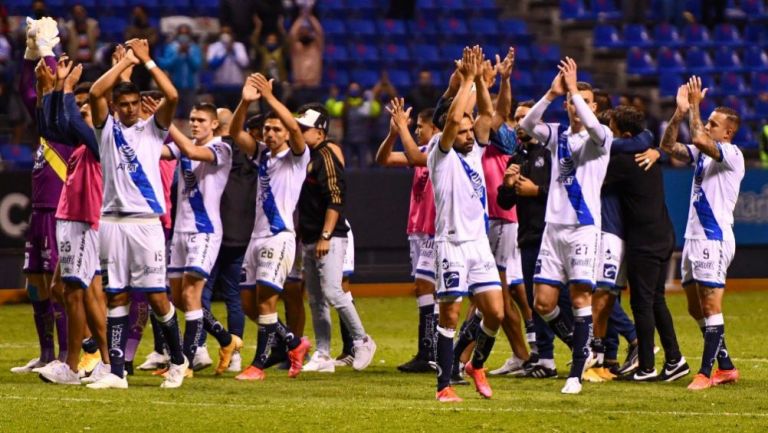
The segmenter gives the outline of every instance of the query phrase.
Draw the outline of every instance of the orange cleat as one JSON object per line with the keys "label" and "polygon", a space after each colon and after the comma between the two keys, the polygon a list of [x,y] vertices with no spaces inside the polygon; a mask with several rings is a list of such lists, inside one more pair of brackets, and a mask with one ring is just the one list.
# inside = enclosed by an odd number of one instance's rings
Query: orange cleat
{"label": "orange cleat", "polygon": [[168,367],[163,367],[165,368],[160,368],[155,370],[150,374],[153,376],[161,376],[165,377],[166,374],[167,376],[168,369],[169,371]]}
{"label": "orange cleat", "polygon": [[487,399],[490,399],[492,395],[492,390],[486,378],[486,369],[483,368],[479,369],[473,369],[471,362],[468,362],[465,368],[465,373],[471,377],[475,384],[476,391],[483,397]]}
{"label": "orange cleat", "polygon": [[243,341],[236,335],[232,334],[231,339],[232,337],[231,343],[227,346],[219,348],[219,362],[215,370],[215,375],[220,375],[224,373],[230,365],[233,354],[238,351],[243,347]]}
{"label": "orange cleat", "polygon": [[288,351],[288,355],[290,362],[290,366],[288,374],[289,378],[294,378],[298,376],[302,370],[304,358],[307,353],[311,347],[311,343],[306,337],[302,337],[300,343],[297,347],[292,350]]}
{"label": "orange cleat", "polygon": [[739,369],[733,368],[733,369],[727,370],[716,369],[712,376],[712,386],[717,386],[722,384],[733,383],[737,382],[740,377]]}
{"label": "orange cleat", "polygon": [[694,376],[694,377],[692,382],[688,386],[689,390],[697,391],[707,389],[712,386],[712,380],[703,374],[699,373]]}
{"label": "orange cleat", "polygon": [[444,388],[436,393],[436,399],[440,402],[448,403],[453,402],[461,402],[464,400],[458,396],[455,391],[454,388],[449,386],[449,387]]}
{"label": "orange cleat", "polygon": [[235,377],[236,380],[247,381],[254,381],[259,380],[263,381],[265,379],[266,375],[264,371],[252,365],[242,372]]}

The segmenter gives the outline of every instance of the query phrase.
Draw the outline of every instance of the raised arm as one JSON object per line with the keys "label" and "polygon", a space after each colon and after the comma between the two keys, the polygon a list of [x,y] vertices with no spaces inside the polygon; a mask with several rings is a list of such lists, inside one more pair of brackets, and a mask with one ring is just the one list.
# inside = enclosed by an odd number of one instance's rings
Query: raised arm
{"label": "raised arm", "polygon": [[693,162],[691,153],[686,145],[676,141],[678,134],[680,124],[690,110],[688,86],[685,83],[678,88],[676,99],[676,109],[665,130],[660,143],[661,149],[675,159],[688,163]]}
{"label": "raised arm", "polygon": [[565,94],[565,85],[563,81],[563,76],[560,71],[552,81],[550,89],[547,92],[529,111],[521,121],[520,126],[533,137],[546,146],[549,144],[548,140],[553,131],[547,124],[541,122],[542,116],[551,103],[557,98]]}
{"label": "raised arm", "polygon": [[147,69],[165,98],[164,102],[160,107],[155,114],[155,120],[158,126],[166,129],[169,128],[173,120],[178,102],[178,92],[169,78],[156,64],[150,57],[149,45],[147,39],[134,39],[126,42],[126,46],[133,52],[140,62],[144,64]]}
{"label": "raised arm", "polygon": [[243,87],[241,100],[233,114],[230,127],[230,134],[237,146],[245,153],[250,156],[253,156],[257,148],[256,140],[247,132],[244,129],[245,122],[250,104],[256,101],[260,98],[260,94],[255,85],[253,78],[249,77]]}
{"label": "raised arm", "polygon": [[693,145],[697,147],[701,152],[709,156],[717,161],[721,161],[723,157],[721,150],[715,142],[704,129],[700,113],[700,102],[706,96],[707,89],[702,89],[701,79],[697,76],[694,76],[689,79],[688,85],[690,106],[689,115],[689,123]]}
{"label": "raised arm", "polygon": [[272,91],[272,87],[274,79],[268,80],[261,73],[251,75],[249,81],[252,77],[255,87],[273,111],[277,114],[281,121],[286,127],[290,136],[289,144],[294,155],[303,155],[306,149],[306,146],[303,134],[297,122],[290,111],[277,98]]}
{"label": "raised arm", "polygon": [[[481,71],[475,78],[478,111],[478,115],[475,120],[474,127],[475,137],[478,142],[484,145],[488,145],[493,115],[493,105],[488,88],[493,85],[493,81],[495,81],[496,70],[491,64],[490,60],[486,60],[481,65]],[[477,55],[482,56],[482,50],[478,48]]]}
{"label": "raised arm", "polygon": [[84,144],[95,156],[97,160],[100,160],[100,155],[98,143],[94,132],[92,128],[81,115],[80,110],[76,103],[73,91],[75,86],[79,81],[82,74],[83,68],[82,64],[77,64],[64,80],[62,108],[62,127],[80,144]]}
{"label": "raised arm", "polygon": [[575,107],[577,113],[582,124],[587,130],[593,143],[603,146],[607,144],[607,140],[612,139],[607,132],[606,128],[600,123],[595,114],[580,94],[577,85],[577,64],[572,58],[567,57],[560,63],[559,68],[563,76],[567,89],[570,94],[571,100]]}
{"label": "raised arm", "polygon": [[172,139],[183,155],[187,156],[188,158],[192,160],[211,163],[217,161],[214,153],[210,148],[203,146],[198,146],[178,129],[174,124],[169,129],[169,133]]}
{"label": "raised arm", "polygon": [[466,47],[463,53],[463,58],[457,64],[459,72],[461,76],[461,85],[449,108],[442,135],[439,142],[440,150],[446,153],[450,151],[452,147],[459,130],[461,121],[464,116],[464,108],[471,96],[471,89],[474,79],[478,72],[480,67],[480,60],[470,48]]}
{"label": "raised arm", "polygon": [[390,112],[399,136],[404,149],[403,153],[409,165],[416,166],[425,167],[427,163],[427,153],[419,151],[419,148],[410,132],[408,123],[412,107],[405,110],[405,103],[403,98],[394,98]]}
{"label": "raised arm", "polygon": [[515,49],[510,47],[506,56],[502,62],[497,54],[496,57],[496,68],[500,75],[500,87],[496,106],[491,124],[492,130],[498,130],[508,117],[512,107],[512,93],[510,79],[511,73],[514,67]]}
{"label": "raised arm", "polygon": [[120,78],[120,74],[126,69],[139,63],[139,60],[131,49],[123,58],[103,75],[93,84],[89,93],[90,97],[90,103],[94,125],[98,128],[104,125],[109,114],[109,108],[107,100],[107,95]]}
{"label": "raised arm", "polygon": [[[395,120],[397,111],[396,107],[399,102],[399,98],[394,98],[386,108],[391,115],[390,122],[389,132],[380,145],[376,155],[376,163],[382,166],[391,167],[401,167],[410,165],[409,161],[404,152],[393,152],[393,147],[399,135],[399,126]],[[407,129],[407,120],[406,127]]]}

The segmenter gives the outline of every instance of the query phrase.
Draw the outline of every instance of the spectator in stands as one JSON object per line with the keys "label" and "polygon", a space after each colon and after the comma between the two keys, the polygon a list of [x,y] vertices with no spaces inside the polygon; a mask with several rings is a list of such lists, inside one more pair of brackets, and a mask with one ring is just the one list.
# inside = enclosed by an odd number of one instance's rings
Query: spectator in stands
{"label": "spectator in stands", "polygon": [[244,43],[235,40],[230,26],[223,26],[217,41],[208,46],[206,58],[208,63],[208,67],[213,71],[213,89],[215,105],[221,107],[235,107],[239,101],[242,87],[245,81],[249,60]]}
{"label": "spectator in stands", "polygon": [[[151,26],[148,13],[144,6],[138,5],[133,8],[130,23],[126,28],[124,34],[125,40],[138,39],[146,39],[150,47],[150,52],[154,52],[158,42],[158,33],[156,29]],[[134,68],[131,80],[142,90],[149,90],[151,79],[149,72],[144,68]]]}
{"label": "spectator in stands", "polygon": [[[262,43],[255,42],[255,56],[258,71],[269,78],[273,78],[277,81],[284,82],[288,80],[287,51],[278,34],[276,33],[268,33],[265,37]],[[258,41],[258,36],[255,35],[255,41]]]}
{"label": "spectator in stands", "polygon": [[431,72],[427,70],[420,71],[417,86],[408,94],[407,101],[413,108],[413,113],[419,113],[425,109],[434,107],[440,96],[439,90],[434,85]]}
{"label": "spectator in stands", "polygon": [[381,111],[381,104],[373,98],[373,91],[364,92],[359,83],[351,81],[346,93],[346,97],[342,100],[330,98],[326,103],[330,115],[334,117],[341,117],[343,126],[343,135],[342,146],[344,153],[347,167],[353,167],[366,168],[372,165],[374,150],[372,140],[372,119],[378,117]]}
{"label": "spectator in stands", "polygon": [[295,103],[299,105],[319,100],[321,96],[319,93],[322,76],[323,65],[324,33],[321,25],[317,18],[311,15],[309,8],[304,8],[293,24],[289,32],[289,38],[291,61],[293,73],[293,83],[295,91]]}
{"label": "spectator in stands", "polygon": [[657,117],[652,114],[648,111],[647,102],[645,98],[636,94],[631,101],[631,106],[632,106],[643,114],[645,118],[646,122],[646,128],[652,132],[654,136],[658,139],[661,137],[660,132],[660,122]]}
{"label": "spectator in stands", "polygon": [[179,93],[177,116],[186,117],[189,113],[195,102],[197,89],[199,84],[199,74],[203,59],[200,46],[196,43],[192,36],[190,26],[183,24],[178,27],[176,36],[170,43],[166,45],[162,55],[157,60],[158,65],[167,71]]}
{"label": "spectator in stands", "polygon": [[[262,34],[276,33],[280,33],[285,13],[282,1],[266,0],[254,0],[256,13],[262,24]],[[310,10],[313,5],[307,5]]]}
{"label": "spectator in stands", "polygon": [[381,107],[385,107],[387,103],[399,96],[398,91],[390,81],[386,71],[382,71],[380,79],[374,86],[372,90],[372,99],[378,103],[378,113],[373,120],[373,137],[385,137],[389,131],[391,116],[388,110],[382,110]]}
{"label": "spectator in stands", "polygon": [[94,19],[89,17],[85,8],[82,4],[75,4],[72,8],[72,19],[66,23],[67,31],[67,53],[70,59],[74,60],[78,63],[89,64],[93,62],[95,57],[97,44],[99,39],[100,31],[98,22]]}
{"label": "spectator in stands", "polygon": [[233,34],[236,40],[245,44],[249,49],[250,39],[253,29],[257,24],[257,13],[256,2],[252,0],[221,0],[220,5],[220,24],[228,26],[233,29]]}

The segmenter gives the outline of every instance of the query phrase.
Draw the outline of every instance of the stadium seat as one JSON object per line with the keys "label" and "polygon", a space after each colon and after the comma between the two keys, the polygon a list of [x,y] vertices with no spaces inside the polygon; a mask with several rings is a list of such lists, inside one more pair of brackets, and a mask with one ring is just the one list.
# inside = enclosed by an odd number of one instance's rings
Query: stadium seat
{"label": "stadium seat", "polygon": [[471,6],[464,0],[441,0],[439,2],[440,10],[446,18],[457,17],[466,15],[471,10]]}
{"label": "stadium seat", "polygon": [[17,168],[31,169],[34,161],[34,155],[32,150],[28,145],[10,144],[2,144],[0,147],[0,159],[7,162],[12,162]]}
{"label": "stadium seat", "polygon": [[460,44],[444,44],[441,49],[441,57],[444,62],[451,62],[454,60],[461,59],[463,51],[464,45]]}
{"label": "stadium seat", "polygon": [[525,21],[518,19],[500,19],[502,20],[497,20],[500,32],[501,32],[507,36],[511,35],[518,36],[529,36],[527,25]]}
{"label": "stadium seat", "polygon": [[691,24],[685,28],[684,33],[684,40],[687,45],[691,46],[708,47],[712,45],[711,39],[707,30],[704,26],[697,24]]}
{"label": "stadium seat", "polygon": [[745,117],[748,113],[748,108],[743,98],[731,95],[725,97],[720,105],[728,107],[734,109],[741,117]]}
{"label": "stadium seat", "polygon": [[348,32],[366,42],[374,42],[379,36],[376,29],[376,26],[373,20],[363,19],[354,19],[346,21]]}
{"label": "stadium seat", "polygon": [[412,63],[409,51],[405,45],[391,43],[380,45],[380,51],[382,63],[386,65],[391,65],[406,66]]}
{"label": "stadium seat", "polygon": [[515,68],[512,73],[510,79],[511,87],[516,91],[518,87],[528,87],[532,85],[533,81],[532,75],[528,72],[519,70],[520,69]]}
{"label": "stadium seat", "polygon": [[401,89],[401,92],[403,92],[412,85],[412,81],[410,72],[406,70],[400,69],[393,69],[387,71],[390,81],[396,88]]}
{"label": "stadium seat", "polygon": [[760,71],[752,74],[751,81],[751,88],[755,94],[764,93],[768,93],[768,71]]}
{"label": "stadium seat", "polygon": [[[456,18],[451,18],[447,19],[439,20],[438,24],[438,28],[444,36],[464,37],[469,34],[467,23],[463,20]],[[474,28],[472,32],[476,31]]]}
{"label": "stadium seat", "polygon": [[337,19],[326,19],[321,22],[324,33],[331,39],[335,39],[333,38],[337,36],[340,43],[347,34],[347,29],[344,21]]}
{"label": "stadium seat", "polygon": [[742,148],[756,148],[757,144],[752,131],[749,125],[741,125],[733,139],[733,143]]}
{"label": "stadium seat", "polygon": [[768,121],[768,99],[758,98],[756,99],[754,106],[753,116],[752,120]]}
{"label": "stadium seat", "polygon": [[560,16],[562,21],[586,21],[594,19],[593,13],[586,8],[585,8],[583,0],[560,0]]}
{"label": "stadium seat", "polygon": [[468,28],[472,33],[486,37],[489,42],[494,41],[500,36],[498,21],[488,18],[470,18],[468,24]]}
{"label": "stadium seat", "polygon": [[765,9],[764,0],[741,0],[741,7],[744,12],[749,19],[754,20],[758,20],[765,17],[766,14]]}
{"label": "stadium seat", "polygon": [[346,88],[349,84],[350,81],[349,74],[345,69],[329,68],[324,68],[324,82],[327,84],[333,84],[341,88]]}
{"label": "stadium seat", "polygon": [[329,61],[335,63],[344,63],[349,62],[350,58],[349,51],[346,46],[332,43],[328,42],[325,46],[324,58]]}
{"label": "stadium seat", "polygon": [[395,41],[399,43],[406,43],[408,38],[407,36],[408,32],[404,21],[400,20],[385,19],[383,20],[377,20],[377,26],[379,35],[385,39]]}
{"label": "stadium seat", "polygon": [[678,51],[668,48],[661,48],[658,53],[657,58],[657,64],[660,72],[671,72],[680,73],[685,71],[686,65],[682,57]]}
{"label": "stadium seat", "polygon": [[721,46],[738,47],[743,45],[743,41],[736,27],[731,24],[726,23],[716,26],[714,34],[714,41],[717,46]]}
{"label": "stadium seat", "polygon": [[437,47],[432,44],[413,44],[410,46],[411,52],[411,61],[422,68],[436,66],[447,62],[441,57]]}
{"label": "stadium seat", "polygon": [[704,98],[700,104],[700,113],[702,118],[706,123],[706,120],[714,110],[717,106],[713,99],[714,98]]}
{"label": "stadium seat", "polygon": [[554,67],[561,60],[560,49],[559,45],[553,44],[540,43],[532,46],[531,55],[534,62],[541,64],[541,63],[550,64]]}
{"label": "stadium seat", "polygon": [[749,90],[742,76],[734,72],[725,72],[720,76],[719,92],[724,95],[733,95],[742,96],[748,94]]}
{"label": "stadium seat", "polygon": [[731,71],[738,72],[743,70],[740,58],[735,50],[730,47],[721,47],[716,51],[714,63],[715,71],[719,72],[726,71]]}
{"label": "stadium seat", "polygon": [[768,31],[765,25],[761,23],[749,23],[745,25],[744,32],[744,39],[749,43],[746,45],[758,45],[764,47],[768,44]]}
{"label": "stadium seat", "polygon": [[[430,38],[437,35],[438,33],[437,27],[434,20],[425,18],[426,17],[422,16],[408,22],[408,27],[410,28],[410,32],[416,36],[422,36],[428,38]],[[430,42],[434,43],[434,40],[429,40],[424,42]]]}
{"label": "stadium seat", "polygon": [[656,74],[656,68],[650,55],[646,50],[639,48],[631,48],[627,55],[627,73],[631,75],[637,75],[644,76]]}
{"label": "stadium seat", "polygon": [[618,9],[615,0],[592,0],[592,11],[596,16],[598,20],[619,20],[621,17],[621,13]]}
{"label": "stadium seat", "polygon": [[659,80],[659,89],[661,97],[675,97],[677,93],[678,87],[684,83],[682,76],[678,73],[670,71],[664,71],[660,73]]}
{"label": "stadium seat", "polygon": [[357,82],[359,84],[365,89],[373,87],[379,80],[379,74],[377,70],[369,69],[357,69],[352,71],[350,75],[351,81]]}
{"label": "stadium seat", "polygon": [[353,0],[347,2],[347,8],[342,13],[361,19],[374,19],[381,15],[379,4],[381,3],[375,0]]}
{"label": "stadium seat", "polygon": [[317,7],[322,10],[337,13],[345,10],[347,7],[344,0],[324,0],[318,3]]}
{"label": "stadium seat", "polygon": [[692,47],[687,53],[685,59],[688,70],[693,74],[699,75],[713,72],[714,69],[712,61],[708,53],[705,51],[696,47]]}
{"label": "stadium seat", "polygon": [[[531,52],[529,47],[524,45],[515,47],[515,61],[516,65],[527,66],[525,65],[530,65],[531,61]],[[501,57],[503,53],[505,56],[507,51],[503,50],[499,53]]]}
{"label": "stadium seat", "polygon": [[674,48],[682,46],[682,41],[676,28],[668,23],[661,23],[654,27],[654,42],[655,46]]}
{"label": "stadium seat", "polygon": [[768,56],[762,48],[758,46],[751,46],[745,49],[743,57],[743,66],[750,72],[764,70],[768,70]]}
{"label": "stadium seat", "polygon": [[377,47],[371,44],[359,43],[354,43],[350,47],[351,60],[359,64],[363,64],[368,67],[380,67],[380,56]]}
{"label": "stadium seat", "polygon": [[606,24],[602,24],[595,27],[593,34],[593,45],[595,48],[608,49],[616,49],[623,48],[624,44],[619,35],[615,26]]}

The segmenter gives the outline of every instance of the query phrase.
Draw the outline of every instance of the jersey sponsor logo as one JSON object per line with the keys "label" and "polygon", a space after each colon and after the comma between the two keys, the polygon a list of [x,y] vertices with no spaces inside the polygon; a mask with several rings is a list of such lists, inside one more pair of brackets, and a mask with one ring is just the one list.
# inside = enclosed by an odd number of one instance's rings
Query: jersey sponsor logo
{"label": "jersey sponsor logo", "polygon": [[723,240],[723,233],[714,215],[714,213],[709,203],[703,188],[704,172],[704,153],[699,153],[696,164],[696,168],[694,174],[694,184],[692,190],[692,197],[693,205],[700,223],[708,240]]}
{"label": "jersey sponsor logo", "polygon": [[115,121],[113,124],[113,138],[122,162],[118,164],[117,169],[126,171],[129,175],[134,184],[149,206],[155,214],[164,214],[162,205],[155,196],[155,192],[138,159],[136,153],[129,144],[122,133],[119,123]]}
{"label": "jersey sponsor logo", "polygon": [[444,287],[447,289],[458,288],[460,279],[459,277],[459,273],[455,271],[443,272]]}
{"label": "jersey sponsor logo", "polygon": [[618,270],[617,266],[613,264],[605,264],[604,267],[603,272],[603,276],[604,278],[613,280],[617,278]]}
{"label": "jersey sponsor logo", "polygon": [[571,258],[570,263],[571,261],[571,266],[583,266],[588,267],[593,266],[594,259],[590,258]]}
{"label": "jersey sponsor logo", "polygon": [[699,270],[714,270],[715,268],[715,262],[711,260],[694,260],[692,263],[694,269]]}
{"label": "jersey sponsor logo", "polygon": [[568,145],[568,135],[565,134],[565,126],[560,126],[559,133],[557,151],[559,176],[558,174],[558,180],[566,190],[568,198],[576,214],[579,224],[584,225],[594,225],[594,220],[585,200],[581,186],[576,177],[576,165],[570,149]]}
{"label": "jersey sponsor logo", "polygon": [[259,194],[257,199],[260,203],[269,224],[270,231],[273,235],[279,233],[287,229],[286,225],[281,216],[271,186],[271,177],[268,170],[269,156],[269,151],[265,149],[260,156],[258,176],[259,176]]}

